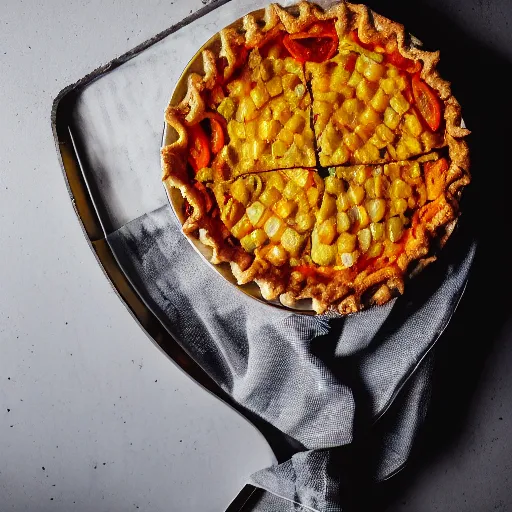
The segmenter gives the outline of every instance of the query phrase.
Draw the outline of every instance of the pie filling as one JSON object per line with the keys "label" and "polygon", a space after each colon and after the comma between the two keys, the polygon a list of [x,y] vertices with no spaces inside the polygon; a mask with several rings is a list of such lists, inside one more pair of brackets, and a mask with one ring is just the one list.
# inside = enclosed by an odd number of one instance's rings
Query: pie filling
{"label": "pie filling", "polygon": [[[313,298],[319,313],[336,302],[341,313],[359,309],[362,293],[375,285],[373,301],[380,303],[390,299],[392,286],[402,292],[402,278],[411,262],[427,255],[431,238],[435,237],[439,228],[454,219],[457,212],[445,193],[452,180],[442,100],[421,77],[422,62],[405,58],[390,41],[364,44],[353,30],[339,39],[332,20],[314,22],[300,32],[288,33],[283,29],[271,30],[255,46],[238,48],[239,62],[227,81],[220,72],[208,93],[202,121],[187,126],[188,177],[206,203],[205,216],[211,220],[198,233],[208,245],[229,247],[228,260],[239,283],[256,280],[267,298]],[[350,303],[357,280],[370,280],[359,289],[359,296]],[[222,57],[216,62],[221,72],[226,66]]]}

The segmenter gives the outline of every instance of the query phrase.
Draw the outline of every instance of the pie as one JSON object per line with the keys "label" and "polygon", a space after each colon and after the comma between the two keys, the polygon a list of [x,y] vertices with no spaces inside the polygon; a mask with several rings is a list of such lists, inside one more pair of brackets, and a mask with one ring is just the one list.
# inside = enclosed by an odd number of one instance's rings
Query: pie
{"label": "pie", "polygon": [[440,53],[421,50],[421,43],[405,32],[404,27],[365,7],[342,1],[325,11],[307,1],[286,9],[274,4],[221,31],[199,54],[201,72],[186,72],[186,92],[179,102],[171,101],[164,115],[174,140],[162,148],[163,181],[168,191],[179,189],[184,199],[184,232],[211,248],[213,264],[228,263],[239,285],[256,281],[263,297],[293,308],[299,300],[309,299],[315,312],[349,314],[373,304],[383,304],[404,291],[404,282],[434,260],[457,224],[461,191],[470,182],[468,146],[465,139],[469,133],[461,120],[461,107],[436,69]]}

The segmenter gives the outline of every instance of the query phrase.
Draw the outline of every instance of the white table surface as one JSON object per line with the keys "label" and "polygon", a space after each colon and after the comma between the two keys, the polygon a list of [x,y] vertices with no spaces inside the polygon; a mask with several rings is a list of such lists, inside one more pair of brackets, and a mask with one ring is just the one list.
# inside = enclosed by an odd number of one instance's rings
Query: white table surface
{"label": "white table surface", "polygon": [[203,6],[201,0],[165,0],[128,1],[100,0],[4,0],[0,1],[0,480],[0,511],[124,511],[133,510],[170,511],[223,511],[243,486],[249,474],[272,463],[273,457],[264,439],[248,422],[192,381],[153,345],[119,300],[103,274],[85,240],[72,207],[57,158],[50,123],[51,103],[61,89]]}

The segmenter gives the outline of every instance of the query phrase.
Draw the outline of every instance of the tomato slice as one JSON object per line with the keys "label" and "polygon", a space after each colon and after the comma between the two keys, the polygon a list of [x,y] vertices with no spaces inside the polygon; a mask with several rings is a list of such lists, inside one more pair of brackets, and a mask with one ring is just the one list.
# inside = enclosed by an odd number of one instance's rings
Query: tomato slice
{"label": "tomato slice", "polygon": [[283,44],[293,58],[302,63],[307,61],[316,62],[322,62],[331,58],[338,50],[339,40],[334,26],[334,22],[329,21],[314,23],[307,31],[294,34],[287,34],[283,39]]}
{"label": "tomato slice", "polygon": [[216,154],[221,150],[225,143],[225,131],[227,124],[225,118],[219,114],[215,112],[207,112],[204,117],[210,119],[211,133],[211,153]]}
{"label": "tomato slice", "polygon": [[396,50],[391,53],[385,54],[385,62],[395,66],[399,69],[413,74],[421,71],[422,66],[420,62],[411,60],[404,57]]}
{"label": "tomato slice", "polygon": [[188,161],[194,170],[196,172],[205,167],[207,167],[210,161],[210,144],[207,136],[200,124],[196,124],[189,127],[188,131],[189,137],[189,152]]}
{"label": "tomato slice", "polygon": [[344,66],[344,68],[348,71],[352,73],[355,69],[356,62],[358,57],[357,54],[352,53],[350,54],[349,54],[348,58]]}
{"label": "tomato slice", "polygon": [[414,99],[420,113],[432,131],[436,132],[440,125],[441,119],[441,104],[435,93],[420,77],[418,73],[412,77],[412,87]]}

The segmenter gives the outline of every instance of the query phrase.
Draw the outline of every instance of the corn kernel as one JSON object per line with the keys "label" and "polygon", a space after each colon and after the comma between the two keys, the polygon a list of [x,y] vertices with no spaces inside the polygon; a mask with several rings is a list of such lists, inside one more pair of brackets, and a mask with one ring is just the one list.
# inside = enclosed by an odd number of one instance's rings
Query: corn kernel
{"label": "corn kernel", "polygon": [[247,235],[253,230],[253,226],[245,213],[240,220],[231,228],[231,232],[237,239],[241,239]]}
{"label": "corn kernel", "polygon": [[253,226],[257,225],[265,212],[266,209],[264,205],[258,201],[256,201],[247,208],[247,215]]}
{"label": "corn kernel", "polygon": [[396,148],[396,158],[400,160],[407,160],[411,155],[411,153],[407,147],[403,140],[400,140],[397,145]]}
{"label": "corn kernel", "polygon": [[351,267],[356,263],[359,256],[359,252],[358,251],[354,251],[350,253],[344,253],[340,255],[340,260],[343,266],[347,268]]}
{"label": "corn kernel", "polygon": [[421,141],[424,147],[425,151],[429,151],[433,148],[438,146],[440,141],[439,141],[437,135],[429,131],[424,131],[421,135]]}
{"label": "corn kernel", "polygon": [[368,142],[354,153],[354,157],[357,162],[362,163],[366,163],[370,164],[380,160],[380,154],[379,149],[372,144]]}
{"label": "corn kernel", "polygon": [[306,92],[306,88],[304,84],[300,83],[294,89],[295,95],[300,99],[302,99],[304,96]]}
{"label": "corn kernel", "polygon": [[353,224],[357,224],[358,229],[364,228],[370,224],[370,219],[366,210],[367,209],[362,205],[352,207],[348,212],[348,216]]}
{"label": "corn kernel", "polygon": [[411,186],[399,178],[397,178],[392,181],[389,191],[389,194],[392,199],[406,198],[412,195],[412,190]]}
{"label": "corn kernel", "polygon": [[321,192],[316,188],[312,187],[307,190],[307,196],[308,202],[312,208],[318,204]]}
{"label": "corn kernel", "polygon": [[291,115],[291,110],[289,106],[283,98],[282,102],[277,103],[272,105],[272,117],[283,125],[290,119]]}
{"label": "corn kernel", "polygon": [[283,233],[286,228],[286,224],[279,218],[275,216],[270,216],[266,221],[264,225],[264,230],[266,234],[272,242],[277,242],[280,240]]}
{"label": "corn kernel", "polygon": [[367,103],[371,100],[375,93],[377,88],[376,84],[375,84],[364,79],[359,82],[356,88],[356,97],[363,102]]}
{"label": "corn kernel", "polygon": [[282,80],[282,88],[285,90],[294,90],[296,86],[300,84],[301,82],[298,76],[294,74],[290,73],[283,75]]}
{"label": "corn kernel", "polygon": [[366,143],[370,137],[373,127],[371,126],[360,125],[357,125],[353,132],[364,142],[362,143]]}
{"label": "corn kernel", "polygon": [[357,205],[361,204],[364,199],[365,193],[364,189],[361,185],[351,184],[347,192],[348,197],[352,205]]}
{"label": "corn kernel", "polygon": [[336,222],[335,218],[331,217],[326,220],[319,225],[318,230],[318,236],[320,243],[324,244],[329,245],[333,242],[337,232],[336,229]]}
{"label": "corn kernel", "polygon": [[263,229],[257,229],[252,232],[241,239],[240,242],[245,251],[252,253],[257,248],[261,246],[267,239],[267,237]]}
{"label": "corn kernel", "polygon": [[275,203],[272,208],[277,215],[284,219],[288,217],[293,214],[297,207],[297,203],[292,200],[282,199]]}
{"label": "corn kernel", "polygon": [[266,149],[267,145],[264,141],[257,139],[253,139],[251,143],[251,150],[250,157],[255,160],[258,160]]}
{"label": "corn kernel", "polygon": [[363,253],[367,252],[370,247],[371,242],[372,240],[372,236],[369,228],[365,228],[365,229],[360,230],[357,235],[358,239],[358,243],[359,247]]}
{"label": "corn kernel", "polygon": [[395,93],[396,92],[394,79],[390,78],[385,78],[380,81],[380,86],[386,94],[391,95]]}
{"label": "corn kernel", "polygon": [[287,262],[288,258],[288,254],[281,245],[275,245],[270,248],[266,254],[265,258],[273,265],[278,267],[283,265]]}
{"label": "corn kernel", "polygon": [[338,65],[333,71],[330,80],[330,85],[331,89],[341,92],[340,90],[348,81],[350,77],[350,72],[346,70],[343,66]]}
{"label": "corn kernel", "polygon": [[348,194],[344,193],[341,193],[337,198],[336,203],[338,212],[345,212],[350,208],[351,204]]}
{"label": "corn kernel", "polygon": [[303,135],[299,133],[295,133],[293,136],[293,140],[298,149],[302,150],[306,144],[304,135]]}
{"label": "corn kernel", "polygon": [[234,80],[227,84],[227,89],[230,96],[239,97],[243,97],[248,93],[248,89],[249,85],[247,82],[240,80]]}
{"label": "corn kernel", "polygon": [[392,66],[389,66],[386,73],[387,76],[393,78],[399,76],[399,71],[396,67]]}
{"label": "corn kernel", "polygon": [[300,186],[293,180],[290,180],[286,185],[283,191],[283,196],[287,199],[295,199],[300,193],[302,191]]}
{"label": "corn kernel", "polygon": [[399,217],[392,217],[387,220],[386,225],[386,231],[387,237],[390,241],[394,243],[399,241],[403,234],[403,220]]}
{"label": "corn kernel", "polygon": [[225,119],[229,121],[231,119],[235,112],[236,108],[234,101],[230,98],[224,98],[217,108],[218,113],[224,117]]}
{"label": "corn kernel", "polygon": [[233,120],[230,120],[227,126],[228,134],[231,140],[232,139],[244,139],[246,136],[245,128],[244,124]]}
{"label": "corn kernel", "polygon": [[355,167],[354,172],[354,182],[359,185],[363,185],[367,179],[370,175],[371,169],[363,165],[359,165]]}
{"label": "corn kernel", "polygon": [[343,142],[348,149],[353,152],[354,151],[358,149],[363,143],[363,142],[357,134],[348,132],[344,135],[343,140]]}
{"label": "corn kernel", "polygon": [[395,83],[397,88],[401,91],[405,90],[406,89],[408,84],[405,76],[400,75],[396,77],[395,78]]}
{"label": "corn kernel", "polygon": [[270,207],[276,203],[281,199],[281,193],[274,187],[267,187],[262,193],[259,198],[259,201],[265,205],[265,206]]}
{"label": "corn kernel", "polygon": [[390,210],[391,215],[399,215],[405,213],[408,207],[408,202],[405,198],[401,198],[399,199],[394,199],[391,203],[391,212]]}
{"label": "corn kernel", "polygon": [[337,196],[341,193],[344,192],[344,188],[343,183],[340,179],[334,176],[329,176],[325,178],[325,191],[333,195]]}
{"label": "corn kernel", "polygon": [[422,126],[420,121],[415,114],[406,114],[404,119],[404,125],[407,131],[414,137],[419,137],[422,132]]}
{"label": "corn kernel", "polygon": [[274,120],[269,121],[267,120],[262,120],[259,124],[258,130],[259,138],[266,141],[270,141],[275,139],[280,131],[282,126],[278,121]]}
{"label": "corn kernel", "polygon": [[372,243],[366,255],[370,258],[377,258],[381,255],[383,250],[383,246],[382,243],[378,242],[376,243]]}
{"label": "corn kernel", "polygon": [[414,155],[420,153],[421,153],[422,150],[420,141],[414,137],[410,136],[404,134],[402,138],[403,141],[411,154]]}
{"label": "corn kernel", "polygon": [[277,44],[275,44],[270,48],[268,53],[268,57],[272,59],[278,59],[281,53],[281,46]]}
{"label": "corn kernel", "polygon": [[349,253],[354,251],[356,247],[356,239],[357,239],[356,235],[345,232],[340,234],[337,241],[337,249],[340,254],[345,253]]}
{"label": "corn kernel", "polygon": [[315,216],[310,212],[300,212],[296,215],[295,222],[296,220],[295,227],[299,232],[303,233],[309,230],[314,226],[315,220]]}
{"label": "corn kernel", "polygon": [[372,234],[372,237],[374,241],[379,241],[383,239],[385,234],[385,228],[384,223],[380,222],[378,223],[371,223],[370,226],[370,230]]}
{"label": "corn kernel", "polygon": [[360,123],[364,125],[368,125],[375,126],[379,124],[381,120],[381,115],[370,107],[368,107],[360,114],[359,119]]}
{"label": "corn kernel", "polygon": [[284,68],[288,73],[292,73],[300,76],[302,73],[302,67],[300,63],[294,59],[290,57],[286,57],[284,60]]}
{"label": "corn kernel", "polygon": [[409,166],[408,173],[410,177],[410,178],[415,179],[419,178],[421,175],[421,168],[419,163],[418,162],[414,162]]}
{"label": "corn kernel", "polygon": [[271,172],[269,176],[266,183],[267,188],[275,187],[279,192],[283,192],[285,185],[285,180],[281,174],[282,173],[276,172]]}
{"label": "corn kernel", "polygon": [[276,157],[277,158],[283,157],[288,149],[289,146],[286,144],[281,140],[276,140],[272,145],[272,156]]}
{"label": "corn kernel", "polygon": [[336,199],[328,193],[324,193],[321,205],[319,210],[317,216],[318,221],[321,222],[335,215],[337,210],[336,205]]}
{"label": "corn kernel", "polygon": [[312,248],[311,255],[313,261],[317,264],[322,266],[326,266],[331,265],[335,262],[336,254],[336,245],[326,245],[319,243],[315,243],[317,244],[312,244]]}
{"label": "corn kernel", "polygon": [[359,83],[363,78],[363,76],[356,70],[354,70],[348,82],[348,85],[351,87],[356,88]]}
{"label": "corn kernel", "polygon": [[383,219],[386,211],[386,201],[383,199],[372,199],[366,202],[366,207],[367,211],[372,222],[374,223],[378,222]]}
{"label": "corn kernel", "polygon": [[396,129],[400,121],[400,116],[395,110],[390,107],[387,107],[384,113],[384,124],[389,128],[392,130]]}
{"label": "corn kernel", "polygon": [[380,139],[386,142],[387,143],[392,143],[394,139],[394,135],[392,131],[384,124],[381,124],[376,127],[376,133]]}
{"label": "corn kernel", "polygon": [[279,133],[278,135],[278,139],[284,143],[285,143],[288,148],[293,142],[294,138],[292,131],[291,133],[287,128],[283,128]]}
{"label": "corn kernel", "polygon": [[337,214],[336,220],[336,224],[338,233],[342,233],[347,231],[349,230],[351,225],[349,216],[348,216],[346,212],[341,212]]}
{"label": "corn kernel", "polygon": [[377,82],[383,75],[385,71],[385,67],[384,66],[373,61],[369,60],[363,74],[369,80],[373,82]]}
{"label": "corn kernel", "polygon": [[276,76],[266,82],[266,88],[271,97],[274,97],[282,93],[283,89],[281,78],[282,77]]}
{"label": "corn kernel", "polygon": [[262,107],[270,98],[269,94],[263,83],[259,83],[251,90],[250,95],[255,105],[258,109]]}
{"label": "corn kernel", "polygon": [[384,112],[387,107],[389,102],[389,98],[385,93],[382,88],[378,88],[377,91],[371,100],[370,104],[376,111],[380,112]]}
{"label": "corn kernel", "polygon": [[300,250],[303,240],[300,234],[292,228],[288,227],[284,232],[281,238],[281,243],[284,249],[293,256],[297,256]]}
{"label": "corn kernel", "polygon": [[358,73],[363,74],[366,69],[367,65],[367,60],[361,55],[359,55],[356,61],[355,65],[355,69],[356,69]]}
{"label": "corn kernel", "polygon": [[347,113],[351,114],[358,115],[362,112],[364,108],[364,104],[359,100],[356,98],[349,98],[351,99],[346,99],[343,103],[342,107]]}
{"label": "corn kernel", "polygon": [[384,148],[387,146],[387,142],[383,140],[375,133],[369,140],[368,142],[378,148],[379,150]]}
{"label": "corn kernel", "polygon": [[326,92],[330,90],[330,77],[328,74],[324,74],[313,78],[313,87],[316,93],[317,92]]}
{"label": "corn kernel", "polygon": [[258,116],[258,110],[251,97],[249,96],[245,96],[241,98],[236,114],[236,120],[241,123],[250,121],[254,119]]}
{"label": "corn kernel", "polygon": [[285,127],[293,133],[297,133],[302,132],[305,126],[305,120],[303,116],[299,113],[296,112],[287,122],[285,126]]}
{"label": "corn kernel", "polygon": [[335,151],[332,156],[332,163],[335,165],[341,165],[348,161],[350,157],[350,153],[348,149],[344,145],[340,145]]}
{"label": "corn kernel", "polygon": [[265,105],[261,111],[259,116],[259,120],[265,120],[269,121],[273,119],[272,109],[271,108],[269,104]]}
{"label": "corn kernel", "polygon": [[399,114],[401,115],[405,113],[410,108],[410,104],[408,102],[400,92],[398,92],[391,98],[390,103],[391,107]]}

